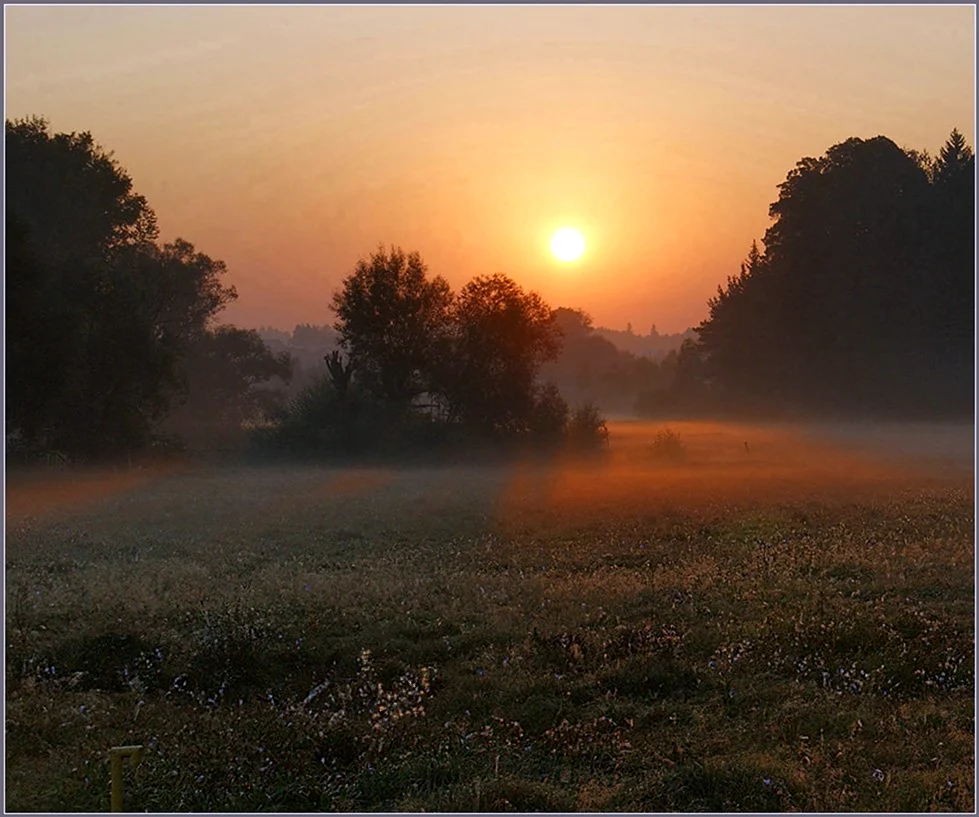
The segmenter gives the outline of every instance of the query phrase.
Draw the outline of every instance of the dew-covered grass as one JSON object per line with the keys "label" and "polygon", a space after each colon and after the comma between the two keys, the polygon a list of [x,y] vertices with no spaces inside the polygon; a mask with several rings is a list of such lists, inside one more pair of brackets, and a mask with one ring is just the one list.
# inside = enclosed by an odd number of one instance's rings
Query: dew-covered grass
{"label": "dew-covered grass", "polygon": [[611,424],[611,448],[599,458],[444,467],[176,466],[166,469],[8,476],[6,560],[6,809],[93,812],[108,809],[108,748],[143,743],[146,760],[126,777],[126,809],[158,811],[893,811],[974,810],[974,512],[971,462],[919,456],[920,446],[899,458],[854,441],[790,429],[698,423]]}

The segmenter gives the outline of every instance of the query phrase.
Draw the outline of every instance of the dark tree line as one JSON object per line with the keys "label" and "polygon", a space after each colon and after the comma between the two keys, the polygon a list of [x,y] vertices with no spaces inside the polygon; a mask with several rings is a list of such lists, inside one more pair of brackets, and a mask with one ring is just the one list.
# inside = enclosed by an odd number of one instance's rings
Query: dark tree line
{"label": "dark tree line", "polygon": [[553,309],[504,275],[478,276],[455,294],[440,276],[431,276],[418,254],[382,248],[359,262],[332,300],[338,349],[324,354],[322,344],[333,335],[319,327],[298,327],[292,341],[318,360],[319,379],[297,392],[288,408],[281,403],[295,364],[287,351],[273,353],[257,333],[215,324],[217,315],[237,294],[222,282],[226,267],[181,239],[161,245],[155,215],[122,167],[87,134],[52,134],[42,118],[6,122],[6,450],[57,451],[80,461],[107,458],[144,448],[170,434],[206,440],[239,435],[246,424],[274,420],[277,433],[306,445],[420,432],[423,441],[448,429],[487,439],[527,436],[557,439],[574,432],[594,441],[603,423],[592,407],[572,412],[567,397],[656,410],[682,408],[787,411],[964,411],[972,406],[974,369],[974,155],[956,130],[936,156],[901,149],[885,137],[846,140],[818,158],[801,159],[780,186],[762,249],[754,243],[741,269],[708,303],[709,315],[689,341],[658,364],[614,349],[578,310]]}
{"label": "dark tree line", "polygon": [[973,401],[974,239],[974,154],[956,130],[935,158],[902,149],[884,137],[848,140],[829,149],[823,157],[801,159],[780,186],[779,199],[769,208],[773,221],[764,238],[764,252],[755,243],[740,270],[709,302],[709,317],[698,327],[699,341],[687,347],[687,359],[679,371],[718,407],[799,411],[946,412],[969,410]]}
{"label": "dark tree line", "polygon": [[52,134],[42,118],[6,122],[6,432],[9,454],[12,440],[22,451],[57,451],[74,459],[101,460],[144,448],[160,436],[161,424],[176,407],[210,389],[212,399],[225,399],[220,411],[249,403],[256,376],[290,376],[287,360],[273,358],[255,334],[229,327],[214,331],[214,318],[237,294],[221,282],[226,267],[181,239],[160,246],[155,215],[144,198],[133,192],[131,179],[122,167],[87,134]]}

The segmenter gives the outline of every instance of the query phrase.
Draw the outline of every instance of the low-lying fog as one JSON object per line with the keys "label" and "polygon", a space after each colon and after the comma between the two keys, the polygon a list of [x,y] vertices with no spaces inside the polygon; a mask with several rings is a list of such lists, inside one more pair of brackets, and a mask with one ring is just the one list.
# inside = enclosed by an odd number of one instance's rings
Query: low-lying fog
{"label": "low-lying fog", "polygon": [[[609,423],[609,450],[596,459],[560,458],[491,465],[417,466],[228,466],[177,464],[152,468],[17,472],[7,474],[7,525],[98,506],[111,499],[150,497],[174,508],[187,499],[183,489],[166,489],[168,478],[192,477],[220,487],[213,496],[214,504],[257,502],[245,515],[261,517],[285,501],[292,506],[318,505],[324,514],[334,512],[356,526],[362,518],[349,503],[362,504],[365,515],[385,517],[388,523],[405,524],[427,507],[431,513],[441,509],[485,519],[515,519],[527,512],[583,515],[660,513],[672,506],[734,501],[755,503],[803,500],[818,494],[845,494],[858,488],[886,492],[906,481],[951,480],[962,489],[973,480],[973,425],[966,423],[920,423],[752,424],[727,422],[615,420]],[[208,505],[206,486],[193,502],[199,511]]]}

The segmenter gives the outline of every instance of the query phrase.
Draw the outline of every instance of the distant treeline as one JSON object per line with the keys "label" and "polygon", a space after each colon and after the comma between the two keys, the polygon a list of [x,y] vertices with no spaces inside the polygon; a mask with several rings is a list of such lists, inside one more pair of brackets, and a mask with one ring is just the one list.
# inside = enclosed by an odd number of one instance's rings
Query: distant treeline
{"label": "distant treeline", "polygon": [[324,310],[324,326],[300,325],[290,334],[264,328],[259,332],[218,324],[218,314],[238,294],[221,282],[226,267],[182,240],[160,245],[154,213],[119,164],[87,134],[53,134],[42,118],[6,122],[6,440],[9,459],[51,452],[70,460],[98,460],[160,448],[243,448],[330,453],[412,445],[426,449],[444,442],[522,440],[553,445],[591,445],[601,441],[605,428],[599,412],[804,412],[949,413],[971,409],[973,396],[974,236],[974,156],[956,130],[935,157],[899,148],[887,138],[850,139],[796,165],[782,184],[762,250],[754,243],[746,261],[708,303],[709,317],[695,330],[676,337],[595,329],[584,311],[551,307],[504,275],[479,276],[454,294],[441,276],[431,276],[419,255],[384,246],[360,261]]}
{"label": "distant treeline", "polygon": [[651,327],[649,334],[645,335],[635,334],[630,323],[625,330],[617,330],[604,327],[594,327],[594,333],[610,342],[616,347],[638,357],[646,357],[658,362],[665,358],[671,352],[677,351],[685,340],[696,338],[695,332],[692,328],[680,333],[660,335],[655,325]]}

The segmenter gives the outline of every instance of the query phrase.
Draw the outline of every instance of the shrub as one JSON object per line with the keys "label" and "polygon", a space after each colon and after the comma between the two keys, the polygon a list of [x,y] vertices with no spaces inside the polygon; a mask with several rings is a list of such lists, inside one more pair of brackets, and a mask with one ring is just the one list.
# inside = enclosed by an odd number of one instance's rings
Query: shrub
{"label": "shrub", "polygon": [[258,450],[308,456],[377,454],[403,454],[418,450],[429,450],[440,443],[445,435],[445,426],[428,413],[406,404],[382,399],[353,384],[342,398],[328,379],[323,377],[310,384],[292,400],[271,427],[256,429],[253,438]]}
{"label": "shrub", "polygon": [[548,383],[539,389],[536,395],[530,421],[530,432],[537,438],[543,442],[559,442],[564,435],[569,422],[570,408],[555,385]]}
{"label": "shrub", "polygon": [[333,441],[329,429],[340,422],[341,408],[338,396],[327,378],[322,376],[307,386],[282,409],[269,426],[256,428],[253,433],[253,441],[259,449],[276,449],[295,453],[308,452],[327,446]]}
{"label": "shrub", "polygon": [[[438,406],[421,406],[385,400],[354,384],[343,397],[325,376],[303,389],[269,425],[253,429],[252,437],[256,453],[284,454],[316,457],[330,455],[351,456],[369,454],[409,456],[447,453],[450,448],[459,448],[471,454],[477,453],[486,440],[480,427],[449,419],[437,411]],[[536,390],[529,415],[520,427],[491,435],[494,447],[513,445],[518,449],[526,444],[558,447],[563,444],[577,450],[595,450],[607,444],[608,432],[605,419],[595,405],[587,404],[572,411],[555,385],[547,384]]]}
{"label": "shrub", "polygon": [[679,434],[671,429],[665,428],[657,433],[649,449],[654,459],[677,462],[684,460],[687,455],[687,449]]}
{"label": "shrub", "polygon": [[608,431],[606,421],[597,406],[589,402],[575,409],[571,414],[566,433],[568,441],[571,447],[579,449],[596,449],[608,444]]}

